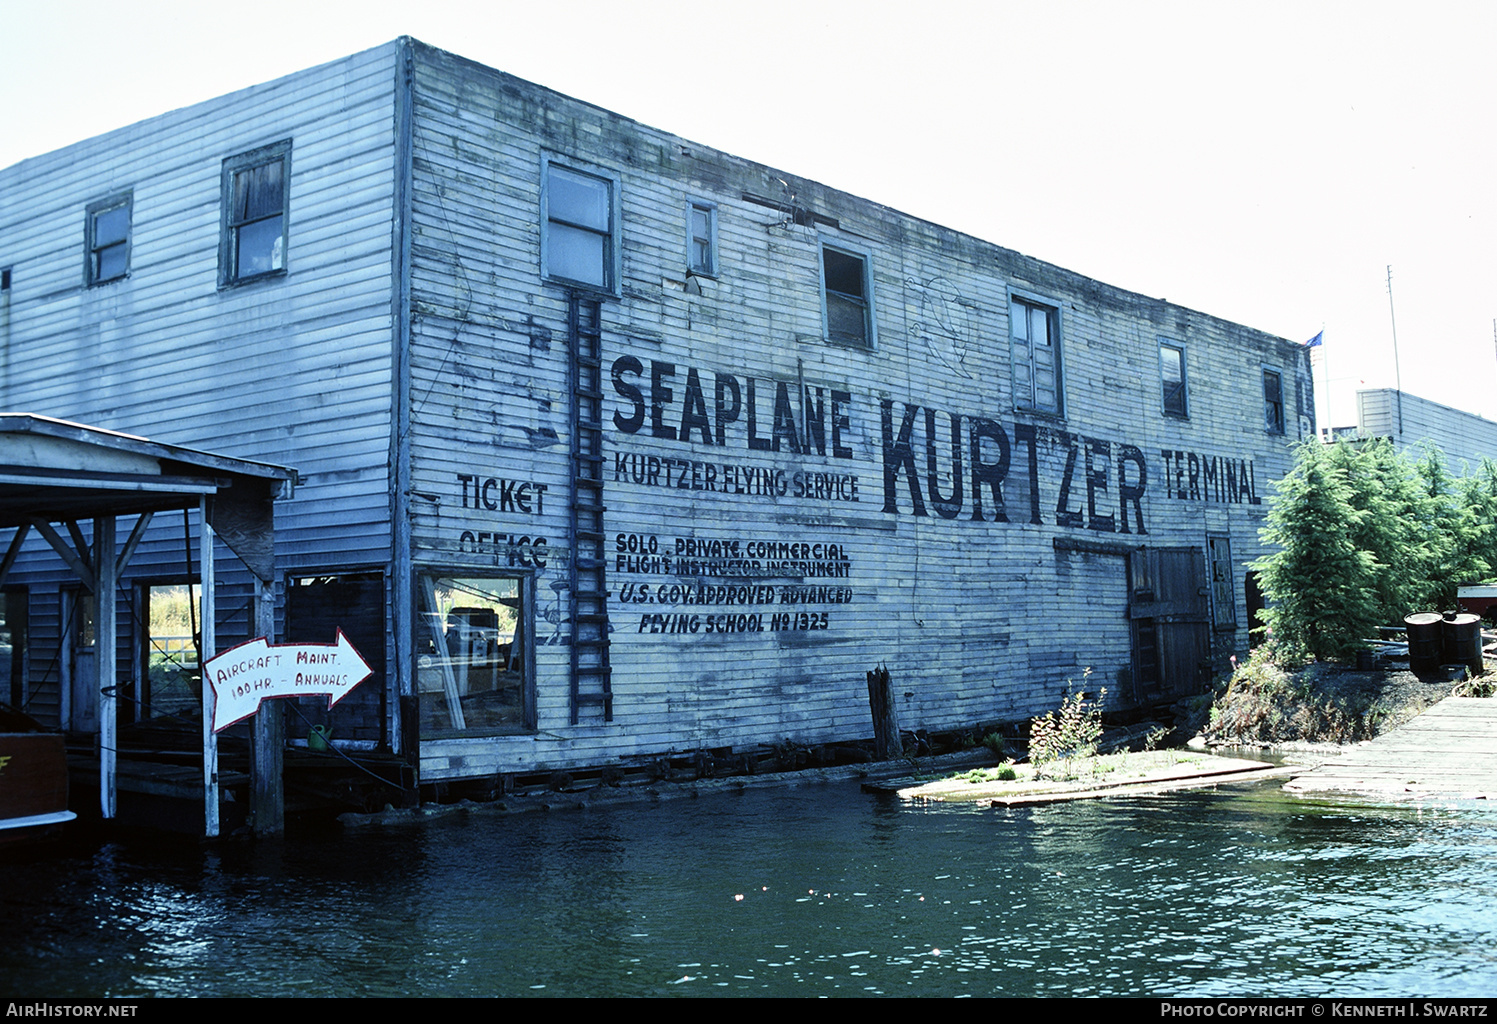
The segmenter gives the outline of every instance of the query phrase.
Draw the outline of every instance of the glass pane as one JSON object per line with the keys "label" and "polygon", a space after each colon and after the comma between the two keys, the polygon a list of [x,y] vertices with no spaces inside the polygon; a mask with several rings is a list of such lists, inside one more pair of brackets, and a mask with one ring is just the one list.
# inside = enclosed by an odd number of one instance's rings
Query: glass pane
{"label": "glass pane", "polygon": [[96,249],[107,245],[124,241],[127,237],[130,219],[128,206],[120,206],[112,209],[96,213],[94,217],[94,225],[93,244]]}
{"label": "glass pane", "polygon": [[421,614],[417,629],[417,667],[422,736],[477,730],[510,730],[526,728],[526,702],[520,588],[518,579],[506,578],[422,576],[421,585]]}
{"label": "glass pane", "polygon": [[261,219],[284,211],[282,187],[283,171],[283,162],[278,159],[269,163],[237,172],[234,181],[234,205],[231,218],[235,224]]}
{"label": "glass pane", "polygon": [[1030,321],[1029,336],[1033,344],[1048,346],[1053,344],[1050,328],[1050,316],[1049,311],[1038,307],[1031,307],[1029,311]]}
{"label": "glass pane", "polygon": [[244,225],[238,229],[237,276],[241,278],[249,277],[282,269],[284,265],[282,226],[283,219],[280,215]]}
{"label": "glass pane", "polygon": [[201,706],[201,681],[196,636],[200,628],[200,588],[181,584],[148,587],[146,596],[149,618],[146,657],[145,718],[191,713]]}
{"label": "glass pane", "polygon": [[1015,302],[1011,311],[1011,326],[1013,339],[1027,344],[1029,337],[1029,317],[1030,307],[1024,304]]}
{"label": "glass pane", "polygon": [[94,281],[108,281],[124,275],[126,267],[127,246],[123,243],[108,246],[97,251]]}
{"label": "glass pane", "polygon": [[691,270],[711,271],[710,256],[710,244],[702,239],[694,239],[692,244],[691,261]]}
{"label": "glass pane", "polygon": [[549,226],[547,257],[548,262],[547,275],[601,287],[608,285],[605,272],[608,236],[552,222]]}
{"label": "glass pane", "polygon": [[829,291],[826,298],[829,337],[835,340],[856,342],[862,344],[867,344],[867,331],[866,308],[860,301]]}
{"label": "glass pane", "polygon": [[691,214],[691,230],[694,239],[705,241],[710,240],[710,234],[709,211],[698,207],[693,207]]}
{"label": "glass pane", "polygon": [[578,174],[553,166],[550,170],[548,186],[548,218],[600,232],[609,231],[609,183],[604,180]]}
{"label": "glass pane", "polygon": [[1161,346],[1161,363],[1164,380],[1168,382],[1178,382],[1183,381],[1182,353],[1178,349],[1168,346]]}

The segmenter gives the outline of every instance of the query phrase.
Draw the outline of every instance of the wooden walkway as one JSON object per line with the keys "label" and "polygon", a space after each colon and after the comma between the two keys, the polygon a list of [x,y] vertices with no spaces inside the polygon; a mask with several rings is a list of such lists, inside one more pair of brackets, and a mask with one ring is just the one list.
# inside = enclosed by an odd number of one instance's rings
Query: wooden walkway
{"label": "wooden walkway", "polygon": [[1447,698],[1404,725],[1369,742],[1348,749],[1344,754],[1291,780],[1284,789],[1297,792],[1351,792],[1401,799],[1439,798],[1497,799],[1497,699]]}

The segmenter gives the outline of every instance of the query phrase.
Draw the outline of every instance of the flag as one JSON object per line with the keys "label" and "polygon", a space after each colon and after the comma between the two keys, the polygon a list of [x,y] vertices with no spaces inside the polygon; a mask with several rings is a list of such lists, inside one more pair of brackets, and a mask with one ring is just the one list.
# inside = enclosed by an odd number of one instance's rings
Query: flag
{"label": "flag", "polygon": [[1323,331],[1321,331],[1311,339],[1304,343],[1303,347],[1308,348],[1316,347],[1321,345],[1323,341]]}

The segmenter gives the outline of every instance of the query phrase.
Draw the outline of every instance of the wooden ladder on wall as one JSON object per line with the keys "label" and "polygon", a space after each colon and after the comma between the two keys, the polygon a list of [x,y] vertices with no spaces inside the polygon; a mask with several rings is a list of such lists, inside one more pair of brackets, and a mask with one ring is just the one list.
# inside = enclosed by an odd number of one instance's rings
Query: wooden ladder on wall
{"label": "wooden ladder on wall", "polygon": [[570,651],[570,722],[578,725],[582,708],[600,708],[605,723],[613,719],[604,525],[603,392],[602,387],[601,302],[572,293],[568,311],[570,420],[570,510],[569,521],[571,638]]}

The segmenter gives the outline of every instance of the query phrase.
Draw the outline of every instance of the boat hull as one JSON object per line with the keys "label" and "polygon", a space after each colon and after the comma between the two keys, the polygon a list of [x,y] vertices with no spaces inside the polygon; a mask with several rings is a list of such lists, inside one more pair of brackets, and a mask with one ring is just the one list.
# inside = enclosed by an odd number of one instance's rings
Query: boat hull
{"label": "boat hull", "polygon": [[41,837],[76,816],[68,808],[68,775],[64,739],[59,733],[0,733],[0,845],[8,845]]}

